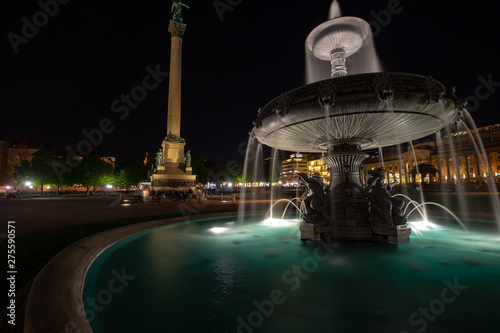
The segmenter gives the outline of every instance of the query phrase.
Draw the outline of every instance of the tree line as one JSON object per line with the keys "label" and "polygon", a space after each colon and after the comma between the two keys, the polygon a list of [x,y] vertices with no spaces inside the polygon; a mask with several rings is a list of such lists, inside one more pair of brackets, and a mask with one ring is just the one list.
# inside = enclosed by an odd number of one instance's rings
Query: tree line
{"label": "tree line", "polygon": [[[122,186],[128,190],[132,186],[147,178],[147,172],[151,164],[141,165],[131,159],[124,159],[119,161],[114,165],[106,161],[99,154],[93,154],[77,159],[75,158],[68,161],[61,157],[56,155],[54,150],[42,149],[33,154],[31,161],[26,160],[22,160],[20,164],[13,169],[13,177],[18,186],[23,186],[29,181],[35,186],[39,186],[42,192],[45,185],[55,187],[57,193],[60,186],[73,186],[77,184],[81,185],[87,188],[88,193],[92,187],[94,192],[97,186],[102,186],[109,184]],[[61,168],[67,168],[68,172],[60,172]]]}
{"label": "tree line", "polygon": [[[73,158],[69,160],[57,155],[54,150],[42,149],[33,154],[31,161],[23,160],[13,171],[13,176],[18,186],[24,186],[28,180],[34,186],[40,187],[43,193],[43,186],[50,186],[56,188],[57,193],[60,186],[67,186],[71,187],[76,184],[86,187],[88,193],[91,189],[109,184],[116,186],[121,186],[127,190],[142,181],[148,180],[148,171],[152,169],[153,161],[149,161],[145,164],[140,164],[129,158],[117,161],[114,166],[98,154],[93,154],[83,157]],[[250,177],[244,180],[243,173],[243,162],[229,162],[223,161],[213,162],[207,161],[202,155],[192,155],[192,167],[198,184],[231,182],[235,184],[242,181],[255,181]],[[264,174],[260,175],[261,180],[271,181],[269,164],[265,161],[263,166]],[[277,180],[278,172],[275,172],[273,181]],[[254,164],[251,160],[249,164]]]}

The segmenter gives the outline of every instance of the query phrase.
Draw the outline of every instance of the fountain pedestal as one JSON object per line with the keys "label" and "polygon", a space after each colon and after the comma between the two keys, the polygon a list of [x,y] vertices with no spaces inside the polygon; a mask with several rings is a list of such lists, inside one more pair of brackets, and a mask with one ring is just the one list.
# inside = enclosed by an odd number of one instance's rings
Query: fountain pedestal
{"label": "fountain pedestal", "polygon": [[[328,154],[321,158],[330,165],[331,179],[329,188],[326,194],[326,203],[323,210],[316,200],[315,210],[307,210],[303,220],[300,225],[301,240],[319,240],[330,241],[334,240],[347,241],[377,241],[386,243],[397,244],[409,242],[410,229],[407,224],[398,225],[375,223],[369,222],[374,213],[370,209],[370,202],[368,198],[368,190],[363,187],[360,176],[361,162],[369,156],[362,152],[358,142],[346,140],[338,140],[329,144],[328,149]],[[315,196],[311,181],[308,186]],[[313,217],[317,215],[324,216],[320,220]],[[306,200],[305,203],[312,206],[311,201]],[[385,222],[392,224],[392,220]]]}
{"label": "fountain pedestal", "polygon": [[328,154],[322,158],[331,168],[331,175],[330,188],[328,189],[329,207],[329,213],[332,230],[331,231],[331,238],[335,239],[352,240],[370,240],[372,237],[372,229],[368,221],[369,211],[369,204],[363,191],[360,176],[361,162],[369,156],[362,152],[359,143],[353,141],[339,140],[330,144],[328,148]]}

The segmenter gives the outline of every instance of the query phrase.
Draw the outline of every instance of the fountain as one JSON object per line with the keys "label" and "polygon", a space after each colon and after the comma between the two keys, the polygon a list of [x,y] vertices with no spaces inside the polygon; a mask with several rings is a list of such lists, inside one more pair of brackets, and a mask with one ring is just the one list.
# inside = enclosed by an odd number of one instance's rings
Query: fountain
{"label": "fountain", "polygon": [[452,88],[449,94],[442,84],[430,76],[402,73],[379,72],[348,75],[346,59],[360,50],[366,41],[371,41],[371,31],[368,23],[357,17],[335,17],[313,29],[306,41],[307,48],[317,59],[331,62],[331,78],[302,86],[282,94],[260,109],[251,134],[262,144],[281,150],[326,154],[322,159],[329,164],[331,171],[330,187],[323,191],[317,180],[299,174],[299,181],[308,188],[309,196],[306,200],[306,213],[300,227],[302,240],[348,241],[361,242],[377,239],[395,244],[408,242],[411,231],[401,210],[403,203],[401,199],[392,197],[384,181],[386,171],[382,168],[370,172],[372,177],[363,184],[360,173],[361,164],[368,156],[363,150],[401,144],[433,134],[459,118],[464,105],[456,96]]}

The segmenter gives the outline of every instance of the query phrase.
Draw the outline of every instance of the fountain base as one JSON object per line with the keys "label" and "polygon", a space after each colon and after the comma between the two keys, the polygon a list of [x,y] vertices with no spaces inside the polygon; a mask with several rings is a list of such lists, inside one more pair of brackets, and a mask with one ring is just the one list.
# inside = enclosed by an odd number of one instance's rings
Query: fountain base
{"label": "fountain base", "polygon": [[387,187],[391,185],[384,184],[385,174],[385,168],[370,171],[371,177],[364,185],[360,175],[361,163],[368,155],[362,152],[359,143],[352,140],[337,140],[331,142],[328,147],[328,154],[321,158],[330,165],[331,174],[330,187],[326,190],[318,177],[309,178],[304,174],[298,174],[298,182],[308,187],[307,197],[303,203],[305,208],[304,219],[300,226],[301,240],[347,242],[358,242],[375,241],[394,244],[399,244],[409,242],[410,229],[405,223],[407,218],[401,214],[401,202],[396,198],[392,197]]}
{"label": "fountain base", "polygon": [[309,223],[305,221],[302,221],[299,226],[300,234],[300,239],[304,241],[308,240],[315,241],[325,240],[329,240],[331,233],[332,228],[330,222],[331,221],[321,221],[317,223]]}
{"label": "fountain base", "polygon": [[407,224],[394,226],[392,225],[382,225],[363,227],[345,227],[333,226],[330,221],[325,221],[322,223],[309,223],[305,221],[302,221],[299,226],[300,236],[300,240],[305,241],[309,240],[314,241],[339,242],[354,242],[363,241],[361,242],[371,241],[379,243],[399,245],[400,244],[409,243],[410,239],[411,229]]}
{"label": "fountain base", "polygon": [[402,225],[378,225],[373,227],[373,239],[380,242],[392,244],[399,244],[408,243],[410,240],[411,228],[406,224]]}

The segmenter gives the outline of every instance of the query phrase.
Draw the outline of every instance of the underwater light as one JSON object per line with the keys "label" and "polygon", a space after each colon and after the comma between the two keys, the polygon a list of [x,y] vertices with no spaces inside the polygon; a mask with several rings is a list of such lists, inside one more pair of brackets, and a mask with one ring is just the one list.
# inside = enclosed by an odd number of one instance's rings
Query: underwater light
{"label": "underwater light", "polygon": [[419,221],[411,222],[411,225],[420,231],[427,230],[435,230],[440,229],[442,228],[438,225],[429,221],[425,220],[421,221]]}
{"label": "underwater light", "polygon": [[290,226],[297,225],[299,221],[297,220],[287,220],[271,218],[269,218],[265,220],[260,224],[271,227],[285,227]]}
{"label": "underwater light", "polygon": [[220,227],[215,227],[210,229],[208,229],[212,232],[217,234],[222,233],[228,230],[228,228]]}

